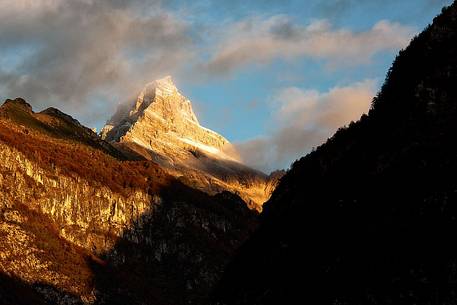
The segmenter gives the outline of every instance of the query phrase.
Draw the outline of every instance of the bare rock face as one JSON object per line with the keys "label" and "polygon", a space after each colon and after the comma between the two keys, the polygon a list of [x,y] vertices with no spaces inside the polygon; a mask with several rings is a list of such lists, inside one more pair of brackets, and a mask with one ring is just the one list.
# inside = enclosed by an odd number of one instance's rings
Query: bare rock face
{"label": "bare rock face", "polygon": [[224,147],[230,143],[223,137],[215,132],[200,126],[198,120],[193,111],[191,103],[188,99],[179,93],[170,76],[150,83],[145,86],[134,104],[123,114],[118,113],[106,124],[101,133],[103,138],[109,141],[124,142],[132,142],[173,159],[180,150],[189,150],[192,146],[210,154],[221,155]]}
{"label": "bare rock face", "polygon": [[136,153],[149,160],[153,160],[167,169],[169,173],[176,177],[181,177],[186,184],[211,194],[215,194],[227,190],[237,194],[245,200],[249,207],[260,210],[263,203],[268,199],[271,192],[266,190],[268,183],[268,178],[265,174],[241,164],[234,148],[227,139],[213,131],[201,126],[192,108],[191,102],[178,91],[170,76],[146,84],[134,104],[121,106],[115,114],[107,123],[101,131],[101,137],[106,140],[115,144],[118,148]]}
{"label": "bare rock face", "polygon": [[73,119],[54,108],[36,114],[23,99],[8,100],[0,109],[0,304],[10,305],[35,304],[77,305],[88,304],[204,304],[212,288],[219,279],[223,269],[236,250],[256,227],[257,217],[238,196],[227,192],[212,196],[184,185],[153,162],[124,160],[110,144],[99,139],[92,139],[97,136]]}

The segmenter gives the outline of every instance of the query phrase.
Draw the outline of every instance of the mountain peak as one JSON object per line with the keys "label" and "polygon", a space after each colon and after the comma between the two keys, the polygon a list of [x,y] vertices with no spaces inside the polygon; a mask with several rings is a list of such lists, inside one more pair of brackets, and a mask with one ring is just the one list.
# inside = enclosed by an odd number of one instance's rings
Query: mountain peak
{"label": "mountain peak", "polygon": [[177,88],[173,81],[172,77],[168,75],[160,79],[155,80],[145,85],[139,96],[141,99],[142,95],[144,97],[154,95],[161,96],[165,97],[166,96],[174,95],[179,93]]}
{"label": "mountain peak", "polygon": [[181,94],[176,87],[171,76],[166,76],[146,84],[131,107],[125,105],[123,109],[118,111],[107,123],[100,134],[109,141],[124,142],[129,141],[151,150],[163,150],[163,146],[173,146],[172,152],[175,153],[175,147],[193,147],[208,152],[217,154],[221,152],[224,146],[229,143],[225,138],[215,132],[201,126],[193,110],[190,100]]}
{"label": "mountain peak", "polygon": [[41,114],[45,114],[62,120],[74,126],[83,127],[79,121],[75,119],[71,116],[65,113],[54,107],[50,107],[43,110],[39,113]]}
{"label": "mountain peak", "polygon": [[155,80],[153,83],[155,84],[156,88],[163,90],[178,91],[175,84],[174,83],[172,77],[169,75],[166,76],[160,79]]}
{"label": "mountain peak", "polygon": [[32,112],[32,106],[23,99],[18,97],[13,100],[11,99],[6,99],[4,103],[1,108],[5,108],[9,106],[7,105],[14,105],[28,112]]}
{"label": "mountain peak", "polygon": [[191,186],[213,194],[217,193],[223,190],[229,190],[238,194],[245,200],[250,207],[257,209],[266,201],[271,193],[267,187],[268,182],[265,174],[249,168],[240,163],[235,149],[228,140],[219,134],[201,125],[193,111],[191,101],[179,92],[169,75],[145,85],[135,101],[130,104],[121,105],[116,113],[101,130],[101,137],[110,142],[127,154],[132,152],[143,157],[148,160],[152,160],[167,169],[168,173],[174,176],[181,177]]}

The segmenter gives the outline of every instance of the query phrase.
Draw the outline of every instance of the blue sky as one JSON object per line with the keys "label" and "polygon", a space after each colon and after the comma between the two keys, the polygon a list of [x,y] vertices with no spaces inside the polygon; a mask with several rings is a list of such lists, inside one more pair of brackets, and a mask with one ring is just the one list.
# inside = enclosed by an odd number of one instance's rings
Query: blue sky
{"label": "blue sky", "polygon": [[[393,49],[376,55],[370,63],[339,69],[328,69],[322,61],[298,58],[292,62],[277,60],[266,65],[247,67],[230,76],[199,84],[186,81],[185,76],[178,79],[179,87],[194,102],[201,122],[219,131],[232,141],[243,141],[268,133],[270,113],[268,103],[277,91],[284,87],[295,86],[305,89],[314,89],[325,91],[337,85],[348,84],[365,79],[375,79],[381,83],[398,50]],[[355,31],[363,31],[369,29],[379,20],[390,20],[412,27],[415,33],[424,28],[440,10],[442,6],[450,3],[450,1],[428,1],[424,0],[394,1],[375,1],[382,4],[378,4],[368,1],[358,1],[357,6],[348,1],[348,7],[339,12],[328,12],[331,8],[331,4],[321,5],[323,1],[316,0],[312,1],[276,1],[268,1],[263,5],[253,4],[239,8],[234,3],[232,7],[218,9],[217,3],[204,1],[189,9],[196,14],[191,17],[202,23],[212,23],[221,20],[225,22],[234,21],[254,15],[268,16],[282,14],[291,16],[296,23],[305,26],[316,19],[328,19],[337,27],[342,27]],[[178,8],[183,4],[177,1],[171,7]],[[334,1],[336,10],[343,1]]]}
{"label": "blue sky", "polygon": [[145,83],[171,73],[181,92],[191,100],[201,124],[219,132],[237,145],[246,163],[265,171],[288,167],[290,163],[324,141],[338,127],[356,119],[368,109],[371,97],[382,83],[386,72],[399,49],[406,46],[409,40],[430,22],[450,0],[406,0],[402,1],[338,0],[283,1],[263,0],[246,1],[174,0],[170,1],[60,0],[5,0],[0,3],[0,98],[20,96],[27,98],[36,109],[54,105],[88,125],[100,128],[113,112],[118,103],[132,98]]}
{"label": "blue sky", "polygon": [[[382,83],[386,73],[399,49],[393,48],[375,54],[368,63],[358,65],[328,68],[324,61],[312,59],[302,56],[290,61],[277,59],[263,65],[249,65],[226,77],[198,84],[189,83],[184,79],[178,79],[180,88],[194,102],[201,122],[220,132],[234,142],[243,142],[263,137],[268,138],[277,127],[274,120],[276,108],[271,107],[272,99],[285,87],[297,87],[304,90],[315,90],[325,92],[337,86],[348,86],[354,83],[368,79],[375,80],[375,91]],[[355,32],[368,30],[381,20],[387,20],[411,27],[413,34],[418,33],[438,14],[443,6],[451,3],[449,1],[316,1],[281,1],[276,4],[272,1],[263,5],[253,4],[240,8],[235,5],[221,10],[213,3],[200,4],[188,10],[196,13],[192,17],[202,23],[211,23],[221,21],[228,23],[253,16],[288,15],[296,24],[305,26],[316,20],[325,19],[332,23],[335,28],[344,28]],[[278,160],[277,167],[286,167],[295,156]],[[276,164],[255,164],[266,170],[272,170]],[[179,7],[182,3],[175,2],[172,7]],[[304,145],[304,152],[312,146]],[[298,152],[297,157],[303,155]]]}

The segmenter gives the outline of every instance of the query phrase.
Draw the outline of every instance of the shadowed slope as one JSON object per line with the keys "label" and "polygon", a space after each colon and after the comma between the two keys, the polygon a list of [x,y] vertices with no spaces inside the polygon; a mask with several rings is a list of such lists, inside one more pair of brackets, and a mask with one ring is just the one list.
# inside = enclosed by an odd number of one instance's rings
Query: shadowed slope
{"label": "shadowed slope", "polygon": [[25,284],[21,281],[7,276],[3,274],[0,274],[0,304],[5,305],[27,305],[31,304],[38,305],[43,305],[47,304],[43,296],[38,293],[30,286]]}
{"label": "shadowed slope", "polygon": [[[152,212],[144,214],[140,220],[133,224],[132,229],[123,233],[126,238],[121,238],[111,250],[102,255],[107,265],[94,265],[95,283],[97,290],[97,304],[155,304],[207,304],[211,290],[220,278],[223,270],[239,245],[247,239],[256,227],[256,219],[240,198],[227,192],[211,197],[202,192],[196,191],[176,181],[159,192],[165,202]],[[131,234],[136,235],[135,239],[127,238]],[[137,229],[141,229],[142,235],[137,235]]]}
{"label": "shadowed slope", "polygon": [[216,304],[454,304],[457,293],[457,253],[453,244],[457,237],[457,121],[457,7],[455,3],[447,9],[397,57],[378,96],[374,100],[373,109],[359,121],[339,130],[329,141],[293,165],[266,205],[261,228],[244,247],[227,272],[216,293]]}

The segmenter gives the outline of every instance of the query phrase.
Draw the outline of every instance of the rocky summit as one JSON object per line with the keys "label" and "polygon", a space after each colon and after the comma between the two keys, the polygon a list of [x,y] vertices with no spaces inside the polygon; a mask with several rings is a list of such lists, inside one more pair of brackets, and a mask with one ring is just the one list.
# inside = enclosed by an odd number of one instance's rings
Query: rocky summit
{"label": "rocky summit", "polygon": [[229,147],[230,143],[223,137],[215,132],[201,126],[193,111],[191,102],[178,91],[171,77],[169,76],[147,84],[138,96],[137,100],[128,107],[124,107],[109,120],[101,132],[102,138],[112,141],[136,144],[151,151],[155,156],[157,161],[161,161],[160,156],[170,162],[176,161],[181,151],[187,151],[192,148],[200,150],[215,157],[230,158],[224,151],[225,147]]}
{"label": "rocky summit", "polygon": [[101,132],[101,137],[110,142],[127,154],[134,154],[141,158],[155,161],[164,167],[173,176],[180,177],[186,184],[212,194],[226,190],[236,193],[242,197],[251,208],[260,210],[262,205],[270,196],[272,181],[264,174],[241,164],[234,147],[227,139],[215,132],[200,125],[189,100],[179,92],[170,76],[146,84],[135,101],[119,106],[118,110],[106,124]]}

